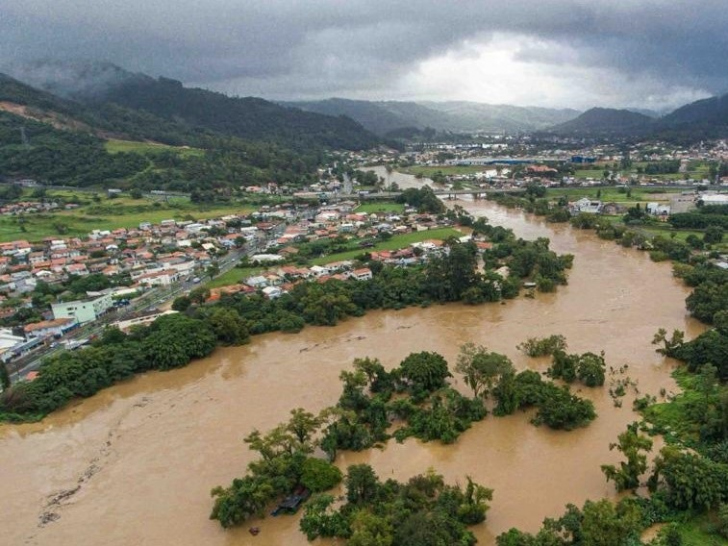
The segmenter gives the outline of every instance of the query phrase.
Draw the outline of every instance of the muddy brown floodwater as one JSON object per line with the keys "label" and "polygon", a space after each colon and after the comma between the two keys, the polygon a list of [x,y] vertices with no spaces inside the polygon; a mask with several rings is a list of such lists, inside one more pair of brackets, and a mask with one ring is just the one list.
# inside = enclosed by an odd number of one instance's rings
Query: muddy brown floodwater
{"label": "muddy brown floodwater", "polygon": [[[571,351],[605,351],[609,367],[629,366],[626,374],[638,383],[640,394],[675,390],[670,374],[672,364],[655,353],[649,341],[659,327],[684,329],[693,338],[703,327],[686,315],[684,300],[689,292],[672,275],[669,263],[652,263],[647,255],[563,226],[556,226],[486,203],[462,203],[466,208],[527,238],[550,237],[554,251],[576,255],[568,286],[560,287],[557,293],[474,307],[454,305],[370,313],[332,328],[310,327],[296,335],[271,334],[257,337],[247,347],[219,349],[212,356],[177,371],[146,374],[73,405],[37,424],[0,427],[0,511],[3,515],[2,545],[248,545],[267,546],[307,544],[294,517],[267,518],[255,523],[262,531],[255,538],[244,528],[225,532],[208,517],[211,508],[210,489],[243,474],[251,455],[241,439],[255,427],[265,431],[287,418],[290,408],[302,407],[315,411],[336,402],[340,389],[338,375],[355,357],[372,356],[392,367],[412,351],[440,351],[452,364],[462,343],[473,341],[510,356],[518,368],[546,369],[547,361],[526,359],[514,347],[528,337],[564,333]],[[566,503],[614,496],[613,486],[606,483],[599,466],[618,459],[607,447],[636,415],[630,410],[634,391],[625,396],[623,407],[616,409],[605,388],[581,392],[595,402],[599,417],[589,427],[571,432],[555,432],[529,425],[526,413],[504,418],[486,417],[451,446],[410,440],[400,445],[393,441],[383,450],[341,454],[338,464],[371,463],[381,477],[407,478],[433,467],[450,481],[463,483],[466,475],[496,490],[487,522],[473,529],[483,545],[493,544],[495,536],[513,526],[535,531],[544,517],[560,515]]]}

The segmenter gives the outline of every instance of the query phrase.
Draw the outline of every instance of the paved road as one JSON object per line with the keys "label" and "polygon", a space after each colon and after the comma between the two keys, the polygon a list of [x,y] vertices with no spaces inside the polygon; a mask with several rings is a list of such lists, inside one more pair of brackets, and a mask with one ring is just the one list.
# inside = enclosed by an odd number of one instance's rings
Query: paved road
{"label": "paved road", "polygon": [[[60,342],[82,341],[101,334],[109,324],[159,307],[179,296],[202,284],[207,279],[213,279],[203,275],[199,277],[200,282],[195,282],[188,280],[176,283],[169,287],[159,287],[151,289],[137,299],[129,306],[112,310],[98,320],[75,329],[71,331],[51,345],[44,345],[22,357],[9,362],[6,366],[11,377],[11,382],[15,382],[23,378],[30,372],[39,369],[44,359],[66,349]],[[232,250],[218,261],[219,272],[215,277],[221,276],[234,267],[246,255],[250,256],[260,251],[269,242],[279,238],[286,226],[280,224],[265,237],[241,250]]]}

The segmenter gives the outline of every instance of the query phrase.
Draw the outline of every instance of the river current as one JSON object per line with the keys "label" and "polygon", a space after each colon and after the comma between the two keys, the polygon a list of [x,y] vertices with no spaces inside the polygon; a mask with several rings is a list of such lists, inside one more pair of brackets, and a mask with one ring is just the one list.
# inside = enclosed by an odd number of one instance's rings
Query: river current
{"label": "river current", "polygon": [[[495,491],[486,523],[472,528],[481,544],[493,545],[495,536],[513,526],[535,531],[545,517],[559,516],[567,503],[581,504],[585,499],[615,498],[613,485],[606,483],[599,466],[619,459],[608,447],[627,424],[639,417],[630,409],[635,396],[676,390],[670,374],[673,364],[654,352],[650,342],[658,327],[685,329],[690,339],[702,331],[702,325],[687,316],[684,301],[689,291],[672,276],[670,263],[652,263],[648,256],[563,225],[548,225],[538,219],[485,202],[460,202],[465,208],[527,238],[548,237],[555,251],[576,256],[567,284],[555,293],[479,306],[450,305],[370,313],[332,327],[308,327],[298,334],[271,334],[255,337],[249,346],[218,349],[212,356],[171,372],[145,374],[72,405],[37,424],[0,427],[0,513],[4,515],[3,545],[89,545],[305,545],[307,541],[297,528],[299,515],[254,521],[261,531],[255,538],[244,528],[225,531],[208,518],[211,506],[210,489],[243,474],[251,456],[242,440],[254,427],[266,431],[287,418],[290,408],[302,407],[313,412],[335,403],[341,390],[338,376],[357,357],[377,357],[389,368],[413,351],[438,351],[453,365],[460,345],[470,340],[511,357],[517,368],[547,369],[548,360],[527,358],[515,349],[525,338],[565,334],[571,352],[604,351],[608,367],[626,370],[613,378],[629,378],[636,383],[617,408],[606,388],[580,391],[594,401],[599,416],[589,427],[570,432],[556,432],[530,425],[528,413],[478,422],[451,447],[411,439],[400,445],[392,440],[384,450],[339,454],[340,467],[362,462],[372,464],[380,477],[405,479],[433,467],[449,481],[464,483],[466,474]],[[461,378],[455,384],[466,392]]]}

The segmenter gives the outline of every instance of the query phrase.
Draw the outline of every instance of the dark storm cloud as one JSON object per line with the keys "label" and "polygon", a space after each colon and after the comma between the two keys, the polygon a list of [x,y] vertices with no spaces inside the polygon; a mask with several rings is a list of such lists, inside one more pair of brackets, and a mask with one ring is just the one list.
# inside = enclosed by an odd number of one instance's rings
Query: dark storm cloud
{"label": "dark storm cloud", "polygon": [[416,69],[419,62],[447,53],[468,56],[473,44],[487,44],[494,34],[526,37],[539,46],[525,46],[516,53],[518,61],[548,66],[554,71],[569,67],[609,69],[622,78],[614,85],[625,85],[644,76],[663,83],[666,88],[673,86],[714,93],[728,91],[728,13],[721,0],[690,1],[668,0],[595,2],[590,0],[443,1],[359,0],[252,1],[248,0],[127,0],[121,3],[104,0],[0,0],[0,52],[3,62],[53,57],[109,60],[128,69],[167,76],[236,93],[281,97],[351,95],[380,97],[397,88],[396,80]]}

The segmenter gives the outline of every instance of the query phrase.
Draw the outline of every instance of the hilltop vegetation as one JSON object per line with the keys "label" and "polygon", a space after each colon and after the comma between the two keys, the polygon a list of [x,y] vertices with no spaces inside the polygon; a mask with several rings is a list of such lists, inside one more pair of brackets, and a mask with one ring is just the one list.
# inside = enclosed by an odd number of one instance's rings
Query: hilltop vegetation
{"label": "hilltop vegetation", "polygon": [[[23,84],[5,75],[0,75],[0,100],[9,103],[8,111],[0,111],[0,173],[11,178],[34,178],[42,182],[75,186],[109,186],[144,190],[163,189],[189,192],[196,190],[203,201],[241,186],[264,185],[273,180],[282,185],[299,186],[313,181],[316,169],[322,162],[324,148],[361,149],[376,145],[378,140],[353,121],[287,109],[260,99],[237,99],[202,90],[187,89],[177,82],[134,75],[119,80],[103,94],[84,97],[82,102],[60,98]],[[165,144],[173,148],[153,149],[144,145],[146,141]],[[119,139],[140,144],[119,147]],[[110,139],[115,143],[106,148],[103,142]]]}

